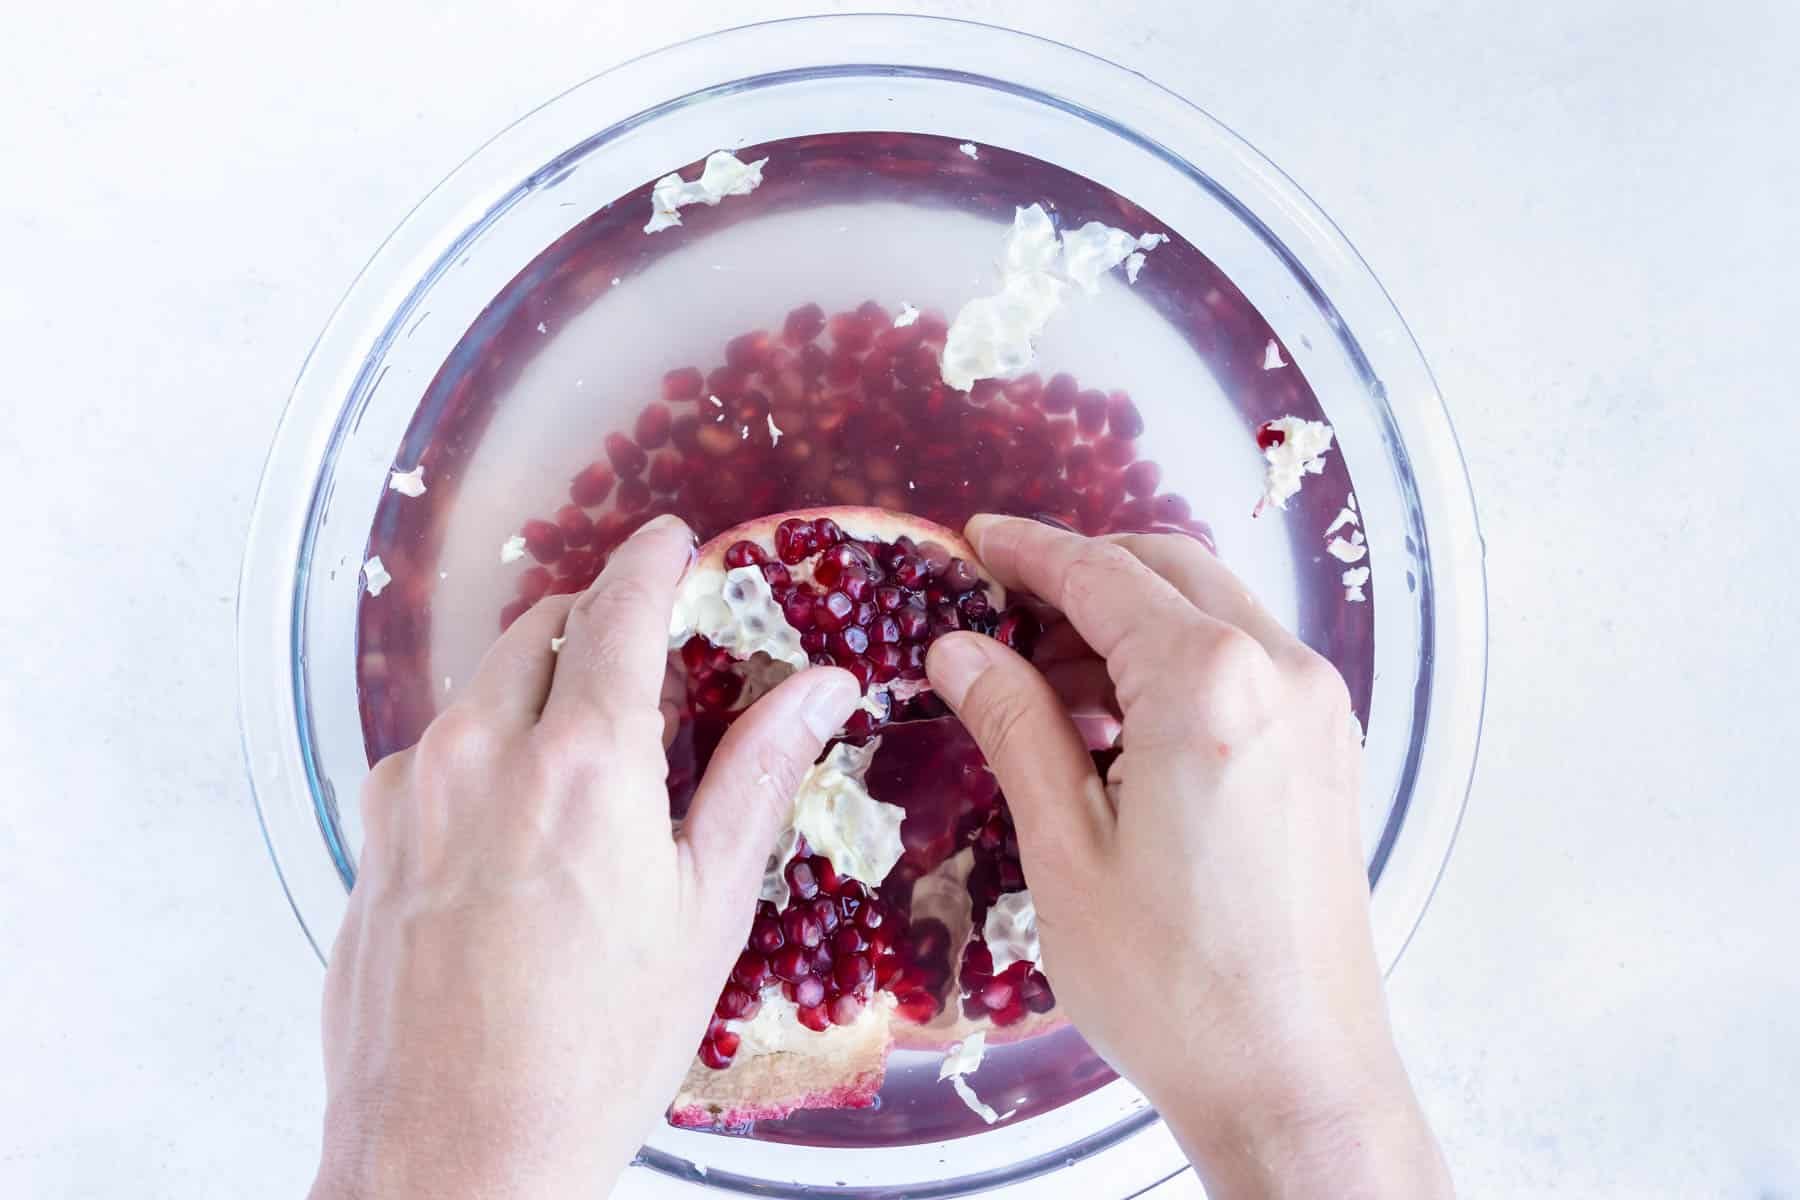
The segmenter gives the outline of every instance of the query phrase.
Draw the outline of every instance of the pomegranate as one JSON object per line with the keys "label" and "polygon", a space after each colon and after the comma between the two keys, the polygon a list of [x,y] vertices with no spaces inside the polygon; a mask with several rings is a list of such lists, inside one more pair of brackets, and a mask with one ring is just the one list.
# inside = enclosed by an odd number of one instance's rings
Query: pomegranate
{"label": "pomegranate", "polygon": [[1040,626],[1024,607],[1005,608],[1004,590],[985,572],[960,534],[919,517],[866,507],[836,507],[776,514],[730,528],[702,546],[677,598],[672,637],[678,645],[671,664],[686,674],[688,700],[695,713],[727,715],[746,706],[765,688],[748,685],[769,674],[746,662],[756,656],[797,669],[809,663],[840,666],[855,675],[869,701],[846,724],[846,735],[865,738],[891,722],[944,716],[944,707],[931,696],[924,662],[929,644],[950,631],[971,630],[990,635],[1029,656]]}

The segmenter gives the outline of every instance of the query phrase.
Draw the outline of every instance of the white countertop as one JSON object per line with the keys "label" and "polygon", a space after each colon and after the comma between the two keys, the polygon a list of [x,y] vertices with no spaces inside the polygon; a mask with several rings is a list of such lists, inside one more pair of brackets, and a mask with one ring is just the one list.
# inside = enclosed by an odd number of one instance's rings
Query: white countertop
{"label": "white countertop", "polygon": [[[1255,4],[891,4],[1015,24],[1111,56],[1196,99],[1289,171],[1347,231],[1395,297],[1436,371],[1468,455],[1489,546],[1493,664],[1482,764],[1449,874],[1391,986],[1404,1051],[1467,1196],[1800,1197],[1800,818],[1787,750],[1800,735],[1800,651],[1790,465],[1799,428],[1791,356],[1797,325],[1800,8],[1781,3],[1590,0],[1560,6],[1270,0]],[[319,968],[285,905],[261,844],[237,747],[232,616],[240,544],[262,457],[299,361],[349,280],[401,214],[473,146],[537,102],[626,56],[720,25],[817,5],[607,4],[275,6],[103,0],[81,16],[59,5],[17,6],[0,53],[0,335],[6,344],[0,488],[8,529],[0,617],[0,1196],[198,1197],[300,1196],[315,1161],[322,1090],[317,1040]]]}

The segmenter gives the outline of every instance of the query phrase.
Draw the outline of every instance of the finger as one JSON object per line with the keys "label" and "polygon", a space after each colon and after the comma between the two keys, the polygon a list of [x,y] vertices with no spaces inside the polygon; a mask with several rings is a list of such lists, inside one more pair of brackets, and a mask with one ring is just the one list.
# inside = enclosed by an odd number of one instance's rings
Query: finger
{"label": "finger", "polygon": [[1236,626],[1255,637],[1273,657],[1286,656],[1302,645],[1280,622],[1276,620],[1223,562],[1194,539],[1181,534],[1131,534],[1110,535],[1107,540],[1123,547],[1176,588],[1188,600],[1200,610]]}
{"label": "finger", "polygon": [[739,917],[746,927],[769,852],[789,817],[801,781],[826,744],[856,708],[861,694],[854,675],[836,668],[812,668],[790,677],[757,701],[736,720],[716,750],[697,789],[680,837],[690,857],[698,902],[733,929]]}
{"label": "finger", "polygon": [[1097,655],[1110,660],[1121,645],[1131,640],[1168,645],[1178,624],[1191,622],[1197,611],[1174,587],[1127,550],[1102,539],[1091,539],[1024,518],[978,515],[970,519],[965,531],[980,560],[1004,587],[1028,589],[1058,609]]}
{"label": "finger", "polygon": [[970,731],[1008,798],[1030,870],[1034,862],[1047,863],[1051,877],[1065,877],[1065,865],[1098,847],[1112,826],[1111,811],[1084,741],[1046,679],[1020,656],[994,640],[967,632],[944,636],[931,647],[926,666],[935,691]]}
{"label": "finger", "polygon": [[679,518],[664,514],[646,523],[614,550],[600,576],[576,600],[569,614],[544,713],[547,719],[558,713],[575,716],[638,714],[648,720],[656,715],[667,662],[670,617],[677,585],[694,552],[693,533]]}
{"label": "finger", "polygon": [[559,595],[543,598],[508,627],[485,653],[473,678],[455,698],[455,703],[493,713],[511,723],[528,724],[536,720],[550,689],[556,658],[551,649],[551,640],[561,635],[575,596]]}

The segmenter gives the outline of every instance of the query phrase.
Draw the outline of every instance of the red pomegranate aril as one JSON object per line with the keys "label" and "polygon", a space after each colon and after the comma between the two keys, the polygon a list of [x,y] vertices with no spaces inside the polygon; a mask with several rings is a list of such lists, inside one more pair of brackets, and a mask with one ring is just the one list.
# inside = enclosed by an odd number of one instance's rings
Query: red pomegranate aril
{"label": "red pomegranate aril", "polygon": [[747,949],[741,952],[732,972],[733,981],[754,995],[772,978],[765,957],[754,950]]}
{"label": "red pomegranate aril", "polygon": [[744,681],[740,676],[724,672],[711,675],[695,690],[694,699],[699,707],[712,711],[726,711],[740,697]]}
{"label": "red pomegranate aril", "polygon": [[791,575],[786,567],[778,562],[763,562],[759,568],[765,580],[770,586],[772,592],[781,598],[784,589],[791,589],[792,585]]}
{"label": "red pomegranate aril", "polygon": [[649,484],[641,478],[626,478],[620,485],[616,502],[620,510],[627,513],[636,513],[648,506],[652,499],[652,494]]}
{"label": "red pomegranate aril", "polygon": [[1275,426],[1273,422],[1266,422],[1257,429],[1256,440],[1259,448],[1265,451],[1285,444],[1286,433]]}
{"label": "red pomegranate aril", "polygon": [[1134,497],[1145,497],[1153,495],[1161,479],[1161,468],[1153,461],[1143,460],[1131,464],[1122,474],[1121,479],[1127,494]]}
{"label": "red pomegranate aril", "polygon": [[673,403],[696,400],[701,394],[704,378],[700,370],[694,367],[686,367],[666,372],[662,381],[662,395],[665,402]]}
{"label": "red pomegranate aril", "polygon": [[804,948],[794,945],[784,947],[769,959],[771,973],[777,978],[797,985],[810,974],[810,956]]}
{"label": "red pomegranate aril", "polygon": [[828,895],[822,895],[811,902],[810,910],[812,918],[820,925],[824,935],[828,940],[840,927],[840,918],[836,901]]}
{"label": "red pomegranate aril", "polygon": [[812,623],[815,604],[815,599],[810,592],[795,590],[782,601],[783,614],[789,624],[803,632],[803,643],[805,632],[809,631]]}
{"label": "red pomegranate aril", "polygon": [[743,1018],[750,1008],[753,998],[748,991],[733,984],[724,988],[715,1006],[715,1012],[719,1017],[730,1020]]}
{"label": "red pomegranate aril", "polygon": [[1106,427],[1108,412],[1108,402],[1106,396],[1098,391],[1087,391],[1079,394],[1075,402],[1076,423],[1081,432],[1090,437],[1098,436]]}
{"label": "red pomegranate aril", "polygon": [[810,900],[819,894],[819,881],[810,859],[796,858],[788,863],[784,872],[786,881],[792,893],[802,900]]}
{"label": "red pomegranate aril", "polygon": [[926,673],[925,663],[926,653],[924,646],[916,642],[905,645],[902,651],[901,675],[905,678],[912,679],[924,678]]}
{"label": "red pomegranate aril", "polygon": [[911,556],[897,558],[892,568],[893,577],[903,588],[917,589],[923,586],[930,577],[929,569],[921,558]]}
{"label": "red pomegranate aril", "polygon": [[540,519],[533,519],[525,522],[520,529],[520,535],[524,538],[527,551],[540,562],[547,564],[555,562],[564,552],[564,538],[561,529],[556,525]]}
{"label": "red pomegranate aril", "polygon": [[1135,455],[1135,449],[1129,440],[1108,435],[1096,444],[1096,454],[1100,463],[1109,468],[1116,469],[1122,468],[1131,463]]}
{"label": "red pomegranate aril", "polygon": [[612,467],[621,476],[633,476],[642,471],[647,463],[648,457],[644,449],[622,432],[615,432],[607,435],[605,442],[605,450]]}
{"label": "red pomegranate aril", "polygon": [[841,887],[841,878],[829,858],[821,855],[810,855],[809,862],[821,892],[834,893]]}
{"label": "red pomegranate aril", "polygon": [[871,669],[873,682],[880,683],[890,682],[899,676],[904,653],[900,646],[892,644],[883,644],[872,647],[866,659]]}
{"label": "red pomegranate aril", "polygon": [[783,932],[789,945],[798,945],[809,950],[816,948],[821,944],[824,932],[819,922],[808,912],[796,907],[785,911],[781,920]]}
{"label": "red pomegranate aril", "polygon": [[645,450],[657,449],[668,441],[672,424],[672,414],[667,407],[659,403],[652,403],[641,412],[635,426],[636,444]]}
{"label": "red pomegranate aril", "polygon": [[1040,406],[1044,412],[1057,414],[1071,411],[1075,406],[1078,393],[1078,384],[1072,376],[1066,373],[1057,373],[1045,384],[1040,400]]}
{"label": "red pomegranate aril", "polygon": [[593,534],[593,523],[581,507],[568,503],[557,510],[556,523],[561,532],[567,546],[576,547],[587,545]]}
{"label": "red pomegranate aril", "polygon": [[822,981],[829,979],[833,970],[834,956],[829,946],[822,944],[810,951],[810,962],[812,974]]}
{"label": "red pomegranate aril", "polygon": [[879,958],[874,965],[876,987],[890,991],[905,969],[898,955],[888,954]]}
{"label": "red pomegranate aril", "polygon": [[1023,656],[1029,658],[1041,629],[1035,617],[1021,609],[1014,609],[1001,618],[993,636]]}
{"label": "red pomegranate aril", "polygon": [[897,643],[901,640],[899,623],[893,616],[881,616],[869,624],[867,631],[868,642],[878,645],[887,645]]}
{"label": "red pomegranate aril", "polygon": [[991,605],[985,593],[977,590],[965,593],[957,599],[957,608],[966,621],[973,621],[984,617],[990,613]]}
{"label": "red pomegranate aril", "polygon": [[999,1011],[1013,1004],[1017,996],[1017,989],[1014,983],[1004,975],[990,981],[979,993],[979,998],[984,1007],[992,1011]]}
{"label": "red pomegranate aril", "polygon": [[863,908],[858,914],[857,923],[865,931],[871,932],[882,927],[886,920],[886,913],[882,905],[871,903]]}
{"label": "red pomegranate aril", "polygon": [[542,566],[532,566],[519,575],[516,587],[519,598],[529,605],[534,604],[550,592],[553,582],[550,572]]}
{"label": "red pomegranate aril", "polygon": [[[702,1043],[699,1052],[699,1058],[707,1067],[716,1070],[724,1070],[730,1066],[739,1043],[738,1035],[723,1031],[715,1037]],[[729,1052],[724,1048],[729,1044]]]}
{"label": "red pomegranate aril", "polygon": [[737,336],[727,342],[725,352],[727,365],[740,371],[751,372],[761,367],[768,357],[769,339],[765,333],[756,331]]}
{"label": "red pomegranate aril", "polygon": [[1185,498],[1177,494],[1165,493],[1154,497],[1150,505],[1153,522],[1169,524],[1181,524],[1188,521],[1192,517],[1191,507]]}
{"label": "red pomegranate aril", "polygon": [[853,954],[836,959],[833,969],[833,978],[840,990],[845,991],[853,990],[873,977],[874,969],[868,957],[863,954]]}
{"label": "red pomegranate aril", "polygon": [[787,314],[783,326],[783,337],[790,345],[801,346],[814,340],[825,327],[826,322],[823,310],[817,303],[810,303],[794,309]]}
{"label": "red pomegranate aril", "polygon": [[822,602],[815,603],[813,619],[816,627],[827,633],[836,632],[848,624],[855,607],[855,602],[846,594],[840,591],[828,592]]}
{"label": "red pomegranate aril", "polygon": [[896,611],[894,618],[899,628],[902,639],[912,643],[925,637],[929,629],[929,619],[923,605],[914,601]]}
{"label": "red pomegranate aril", "polygon": [[728,365],[715,368],[706,375],[703,392],[712,397],[728,402],[741,397],[748,381],[744,372]]}
{"label": "red pomegranate aril", "polygon": [[[811,656],[819,656],[826,654],[827,636],[823,631],[816,629],[809,629],[802,632],[801,637],[801,648]],[[817,665],[835,665],[825,663]]]}
{"label": "red pomegranate aril", "polygon": [[904,600],[904,595],[899,588],[891,586],[883,586],[876,588],[874,596],[874,602],[878,610],[884,613],[892,613],[899,609]]}
{"label": "red pomegranate aril", "polygon": [[583,507],[596,507],[603,503],[616,483],[616,474],[611,467],[603,463],[596,462],[585,468],[572,479],[569,490],[570,499],[576,504]]}
{"label": "red pomegranate aril", "polygon": [[794,981],[794,1001],[802,1007],[816,1006],[824,1000],[826,993],[825,983],[819,978],[811,974]]}
{"label": "red pomegranate aril", "polygon": [[1117,390],[1108,397],[1107,427],[1114,436],[1128,440],[1137,438],[1144,432],[1145,426],[1142,416],[1127,394]]}
{"label": "red pomegranate aril", "polygon": [[860,565],[853,565],[846,568],[836,586],[840,590],[860,604],[869,600],[874,585],[867,569]]}
{"label": "red pomegranate aril", "polygon": [[868,648],[869,642],[867,631],[857,626],[851,625],[831,635],[829,645],[833,653],[849,657],[862,655]]}
{"label": "red pomegranate aril", "polygon": [[817,1032],[824,1032],[831,1024],[828,1014],[821,1003],[809,1006],[800,1006],[797,1011],[797,1017],[800,1023],[808,1029]]}
{"label": "red pomegranate aril", "polygon": [[844,1026],[852,1024],[860,1015],[864,1008],[864,1002],[853,994],[840,994],[828,1004],[828,1014],[833,1024]]}
{"label": "red pomegranate aril", "polygon": [[1046,978],[1039,972],[1034,969],[1028,971],[1019,987],[1019,995],[1026,1008],[1033,1012],[1042,1013],[1050,1011],[1055,1005],[1054,994]]}
{"label": "red pomegranate aril", "polygon": [[724,560],[727,567],[732,569],[760,564],[766,560],[766,554],[752,541],[741,540],[734,543],[725,551]]}
{"label": "red pomegranate aril", "polygon": [[1016,861],[1009,859],[1000,861],[998,877],[1002,893],[1020,890],[1024,887],[1024,878],[1021,865]]}
{"label": "red pomegranate aril", "polygon": [[842,925],[833,936],[832,946],[835,952],[840,955],[857,954],[867,949],[868,945],[867,939],[852,925]]}
{"label": "red pomegranate aril", "polygon": [[790,519],[782,522],[777,526],[774,539],[777,555],[783,563],[792,566],[804,561],[815,549],[813,532],[810,522],[798,519]]}
{"label": "red pomegranate aril", "polygon": [[862,351],[870,345],[873,339],[874,327],[873,323],[855,314],[839,314],[830,318],[827,324],[827,330],[835,346],[842,350]]}
{"label": "red pomegranate aril", "polygon": [[919,990],[897,996],[896,1012],[907,1020],[917,1024],[926,1024],[933,1020],[939,1011],[938,1000],[928,992]]}
{"label": "red pomegranate aril", "polygon": [[785,946],[785,937],[778,919],[759,915],[754,921],[749,939],[749,947],[763,955],[773,955]]}

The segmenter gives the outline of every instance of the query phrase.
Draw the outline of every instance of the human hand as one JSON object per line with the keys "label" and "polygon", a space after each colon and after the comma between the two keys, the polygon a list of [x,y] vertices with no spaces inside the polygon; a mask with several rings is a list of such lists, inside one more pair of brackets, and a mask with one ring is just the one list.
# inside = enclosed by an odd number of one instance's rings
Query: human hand
{"label": "human hand", "polygon": [[677,838],[670,831],[659,696],[664,676],[669,612],[694,539],[679,520],[652,520],[615,551],[601,576],[583,595],[550,597],[519,618],[487,653],[475,678],[412,748],[379,762],[364,788],[365,843],[351,899],[327,969],[323,1024],[328,1101],[317,1197],[526,1197],[601,1194],[674,1095],[751,920],[764,863],[802,776],[858,701],[858,686],[848,672],[816,668],[790,678],[744,713],[718,748]]}
{"label": "human hand", "polygon": [[[966,532],[980,559],[1005,587],[1032,592],[1066,616],[1069,626],[1045,639],[1042,673],[993,640],[957,633],[934,644],[927,665],[934,687],[970,729],[1008,796],[1057,997],[1094,1048],[1143,1090],[1170,1122],[1216,1200],[1262,1195],[1447,1196],[1450,1183],[1393,1047],[1370,930],[1357,807],[1361,753],[1344,684],[1332,666],[1283,629],[1211,553],[1182,535],[1123,535],[1093,540],[1018,518],[976,517]],[[1108,711],[1122,729],[1122,752],[1101,781],[1068,705]]]}

